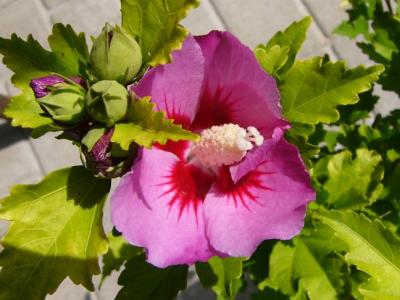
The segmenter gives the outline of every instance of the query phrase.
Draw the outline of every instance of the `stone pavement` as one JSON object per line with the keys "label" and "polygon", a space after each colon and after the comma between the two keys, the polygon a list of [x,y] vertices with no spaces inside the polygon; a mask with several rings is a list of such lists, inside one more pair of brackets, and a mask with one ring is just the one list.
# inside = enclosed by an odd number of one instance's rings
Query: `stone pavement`
{"label": "stone pavement", "polygon": [[[345,59],[351,67],[361,63],[371,64],[351,41],[331,34],[333,28],[347,16],[339,6],[339,0],[202,0],[201,6],[196,10],[191,12],[183,24],[189,28],[193,34],[204,34],[213,29],[229,30],[239,37],[244,43],[253,48],[259,43],[267,41],[277,30],[284,28],[293,21],[310,14],[315,18],[307,40],[301,53],[301,58],[328,53],[332,59]],[[8,38],[13,31],[25,38],[29,32],[43,44],[47,45],[46,38],[50,33],[52,24],[58,22],[69,23],[78,31],[83,31],[91,35],[97,35],[105,22],[118,23],[120,18],[119,7],[119,0],[0,0],[0,36]],[[73,164],[79,164],[79,157],[77,151],[69,142],[55,140],[50,134],[33,141],[27,131],[17,128],[12,128],[4,121],[0,120],[0,197],[6,195],[10,186],[16,183],[35,183],[45,174],[55,169]],[[60,289],[47,299],[68,300],[112,300],[119,289],[116,273],[103,285],[102,289],[89,294],[83,288],[74,286],[69,280],[65,280]],[[179,299],[213,299],[211,293],[201,288],[193,275],[190,280],[190,289],[181,295]],[[10,83],[10,72],[0,64],[0,95],[12,95],[17,92]],[[383,113],[392,109],[396,103],[396,94],[379,91],[385,99],[376,109]],[[107,211],[105,217],[106,228],[111,228]],[[4,223],[0,225],[0,236],[5,233],[6,227]],[[243,296],[242,299],[249,299],[249,296]]]}

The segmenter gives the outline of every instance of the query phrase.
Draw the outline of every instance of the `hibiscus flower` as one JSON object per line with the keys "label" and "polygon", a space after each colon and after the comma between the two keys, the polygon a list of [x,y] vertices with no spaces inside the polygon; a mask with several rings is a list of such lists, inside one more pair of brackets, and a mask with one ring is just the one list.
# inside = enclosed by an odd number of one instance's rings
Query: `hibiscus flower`
{"label": "hibiscus flower", "polygon": [[112,221],[116,228],[131,244],[146,248],[148,262],[159,267],[205,261],[214,255],[241,257],[250,256],[262,241],[268,239],[289,239],[298,234],[304,224],[306,204],[316,197],[297,148],[285,141],[283,134],[290,126],[282,117],[279,102],[279,92],[273,78],[262,70],[251,51],[230,33],[214,31],[205,36],[187,37],[182,48],[172,54],[172,63],[151,69],[132,90],[140,97],[151,96],[157,107],[185,128],[198,133],[201,137],[200,142],[170,142],[165,145],[142,150],[129,173],[123,176],[112,197]]}

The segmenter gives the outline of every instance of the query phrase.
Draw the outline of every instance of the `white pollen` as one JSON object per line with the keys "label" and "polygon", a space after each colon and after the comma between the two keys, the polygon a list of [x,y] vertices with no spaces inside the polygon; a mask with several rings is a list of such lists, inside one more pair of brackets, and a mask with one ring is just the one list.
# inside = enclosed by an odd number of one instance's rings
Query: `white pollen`
{"label": "white pollen", "polygon": [[260,146],[264,140],[263,136],[258,131],[255,127],[248,127],[246,130],[235,124],[223,124],[225,125],[216,126],[203,130],[200,141],[194,144],[192,148],[192,154],[199,159],[202,164],[208,167],[228,165],[238,162],[243,159],[247,152],[253,149],[254,145]]}

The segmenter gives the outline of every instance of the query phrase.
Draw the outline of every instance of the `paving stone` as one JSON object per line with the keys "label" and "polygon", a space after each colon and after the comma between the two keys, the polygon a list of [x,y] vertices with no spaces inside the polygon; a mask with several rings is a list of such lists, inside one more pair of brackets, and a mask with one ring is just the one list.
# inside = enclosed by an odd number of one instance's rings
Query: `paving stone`
{"label": "paving stone", "polygon": [[[6,81],[8,81],[9,83],[12,73],[6,66],[1,63],[0,66],[0,80],[4,86],[4,90],[3,91],[4,93],[7,89],[6,88]],[[3,56],[0,55],[0,61],[2,60]]]}
{"label": "paving stone", "polygon": [[25,184],[32,183],[39,181],[42,175],[40,167],[29,143],[27,139],[27,134],[22,130],[18,128],[13,128],[5,121],[0,119],[0,176],[1,180],[0,185],[0,198],[8,194],[11,186],[23,183]]}
{"label": "paving stone", "polygon": [[0,28],[0,37],[8,37],[15,32],[20,36],[25,38],[28,34],[32,33],[37,40],[44,45],[47,45],[47,38],[50,32],[50,24],[45,10],[39,0],[14,0],[13,2],[1,9]]}
{"label": "paving stone", "polygon": [[329,0],[303,0],[304,3],[309,10],[312,14],[314,18],[315,22],[317,22],[320,26],[326,36],[331,36],[332,32],[341,22],[347,18],[347,14],[345,13],[345,9],[339,6],[339,1],[332,3],[334,2],[328,4]]}
{"label": "paving stone", "polygon": [[[73,4],[78,5],[82,3],[83,2],[87,2],[89,1],[85,0],[79,2],[71,0],[40,0],[44,3],[45,7],[51,10],[64,5],[69,2],[73,2]],[[108,0],[108,3],[113,2],[114,2],[113,5],[116,4],[118,4],[119,6],[120,0]]]}
{"label": "paving stone", "polygon": [[[264,43],[274,35],[277,31],[285,28],[291,23],[307,15],[307,12],[298,5],[298,1],[288,0],[258,0],[246,1],[245,6],[243,0],[216,0],[212,2],[215,7],[230,31],[237,35],[247,46],[254,47],[260,43]],[[321,49],[328,43],[318,32],[314,24],[309,33],[309,37],[306,42],[303,48],[305,53],[312,53]]]}
{"label": "paving stone", "polygon": [[79,155],[79,150],[76,146],[72,145],[72,142],[65,140],[58,140],[54,137],[58,134],[54,133],[49,133],[37,139],[32,139],[30,140],[36,153],[40,163],[46,173],[62,168],[74,165],[80,165],[81,163]]}
{"label": "paving stone", "polygon": [[95,294],[93,293],[88,292],[84,287],[80,285],[76,285],[68,278],[61,283],[61,284],[55,293],[46,297],[46,300],[98,300]]}
{"label": "paving stone", "polygon": [[399,97],[396,93],[382,90],[381,86],[379,85],[375,85],[374,89],[374,93],[380,96],[380,98],[374,109],[375,114],[379,113],[385,116],[389,114],[389,112],[395,109],[400,109],[400,101]]}
{"label": "paving stone", "polygon": [[7,6],[13,2],[13,0],[0,0],[0,8],[3,9],[7,7]]}
{"label": "paving stone", "polygon": [[102,28],[106,22],[113,24],[120,24],[120,7],[119,2],[112,0],[70,0],[64,2],[64,4],[57,7],[51,11],[51,18],[52,22],[61,22],[66,24],[69,23],[77,31],[82,31],[86,33],[88,39],[91,35],[96,36],[100,33]]}
{"label": "paving stone", "polygon": [[368,57],[362,53],[360,49],[356,46],[355,41],[333,33],[334,29],[343,21],[347,19],[347,15],[344,8],[340,7],[339,3],[335,3],[334,5],[327,5],[327,0],[322,1],[320,0],[303,0],[307,8],[312,14],[316,23],[318,24],[327,38],[330,39],[334,49],[339,56],[339,58],[347,61],[348,65],[352,67],[361,64],[370,64]]}
{"label": "paving stone", "polygon": [[351,40],[345,37],[335,35],[331,37],[333,43],[333,47],[339,55],[340,59],[345,60],[350,67],[354,67],[361,64],[368,65],[372,65],[373,63],[356,45],[356,40]]}
{"label": "paving stone", "polygon": [[96,289],[95,293],[98,299],[99,300],[105,300],[114,299],[121,288],[122,287],[118,285],[118,279],[120,272],[123,268],[123,266],[122,266],[120,271],[111,273],[105,280],[100,289],[99,286],[101,276],[97,276],[94,280]]}
{"label": "paving stone", "polygon": [[210,2],[206,0],[203,0],[198,8],[190,11],[187,17],[183,20],[182,24],[190,30],[193,35],[199,35],[206,34],[212,30],[224,30],[224,26],[214,9]]}
{"label": "paving stone", "polygon": [[1,76],[0,79],[0,97],[2,97],[3,95],[3,97],[7,95],[6,81],[1,79]]}
{"label": "paving stone", "polygon": [[[0,22],[0,36],[8,38],[14,32],[25,39],[31,32],[37,40],[43,45],[47,47],[47,37],[50,32],[50,27],[48,17],[44,9],[38,0],[32,0],[26,1],[22,0],[6,1],[3,0],[0,4],[1,15]],[[0,81],[7,79],[7,85],[14,95],[17,91],[12,87],[10,80],[11,73],[2,63],[0,66]],[[1,54],[0,59],[2,59]]]}

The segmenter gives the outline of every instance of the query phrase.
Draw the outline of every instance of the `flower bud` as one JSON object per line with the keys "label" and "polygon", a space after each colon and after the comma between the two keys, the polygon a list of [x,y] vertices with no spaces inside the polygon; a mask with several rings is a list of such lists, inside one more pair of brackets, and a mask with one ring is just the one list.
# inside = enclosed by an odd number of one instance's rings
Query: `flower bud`
{"label": "flower bud", "polygon": [[47,89],[51,92],[46,92],[47,94],[37,99],[43,109],[50,115],[53,120],[61,122],[68,124],[74,124],[83,120],[87,116],[84,105],[85,94],[83,88],[77,85],[70,84],[62,82],[50,87],[51,86],[46,86],[46,91]]}
{"label": "flower bud", "polygon": [[[130,169],[133,161],[136,156],[138,147],[134,144],[129,151],[125,151],[122,156],[120,151],[118,155],[114,154],[114,145],[111,141],[111,139],[114,129],[112,128],[107,131],[89,148],[85,145],[82,146],[82,160],[87,169],[89,169],[95,176],[103,178],[113,178],[122,176]],[[90,135],[91,131],[87,134]]]}
{"label": "flower bud", "polygon": [[[51,76],[47,76],[38,78],[31,80],[30,85],[35,95],[35,98],[41,98],[49,94],[50,92],[51,87],[52,87],[60,83],[65,83],[65,79],[55,75],[49,75]],[[83,85],[83,82],[81,78],[77,77],[73,77],[69,79],[71,80],[78,84]]]}
{"label": "flower bud", "polygon": [[127,89],[122,85],[115,81],[107,80],[98,82],[91,86],[86,96],[86,107],[88,112],[95,120],[111,126],[115,123],[120,120],[126,115],[128,106],[128,99],[129,95]]}
{"label": "flower bud", "polygon": [[122,28],[118,26],[113,27],[108,24],[107,23],[102,32],[93,43],[93,45],[90,56],[91,63],[96,76],[101,80],[115,80],[123,84],[125,84],[134,78],[140,69],[142,62],[142,57],[140,47],[133,37]]}

